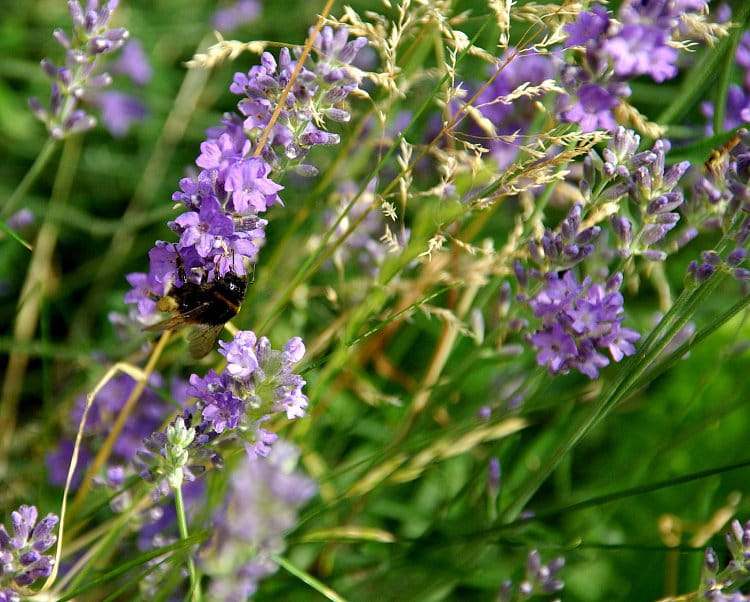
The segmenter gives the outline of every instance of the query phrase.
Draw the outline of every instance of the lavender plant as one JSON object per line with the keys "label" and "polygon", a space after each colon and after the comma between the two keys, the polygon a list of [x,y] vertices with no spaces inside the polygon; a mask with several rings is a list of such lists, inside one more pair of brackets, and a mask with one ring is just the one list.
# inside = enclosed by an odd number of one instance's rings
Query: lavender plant
{"label": "lavender plant", "polygon": [[[12,325],[0,343],[8,352],[0,410],[0,508],[19,508],[0,529],[0,599],[98,600],[133,597],[166,600],[363,599],[744,599],[747,529],[730,517],[744,512],[745,429],[748,255],[747,25],[750,6],[696,0],[508,2],[368,1],[332,15],[331,6],[254,2],[195,3],[185,8],[68,2],[73,33],[53,36],[66,50],[65,66],[42,63],[53,89],[49,106],[35,99],[18,115],[42,120],[50,137],[25,175],[33,136],[0,111],[7,132],[0,270],[0,311]],[[54,15],[10,8],[8,21],[59,25],[65,4]],[[102,60],[121,49],[106,70],[131,80],[136,96],[110,89]],[[728,564],[706,543],[730,522]],[[8,63],[13,84],[39,96],[32,76]],[[20,61],[39,61],[29,38],[16,49]],[[87,106],[96,105],[113,138],[97,128]],[[60,510],[37,522],[36,506]],[[148,126],[130,127],[148,114]]]}

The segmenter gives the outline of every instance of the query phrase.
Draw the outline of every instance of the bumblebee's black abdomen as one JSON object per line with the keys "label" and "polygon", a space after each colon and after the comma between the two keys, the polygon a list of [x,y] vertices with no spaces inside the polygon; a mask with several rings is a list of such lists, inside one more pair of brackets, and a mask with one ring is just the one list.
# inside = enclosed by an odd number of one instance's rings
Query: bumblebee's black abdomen
{"label": "bumblebee's black abdomen", "polygon": [[183,316],[189,316],[188,322],[210,325],[222,325],[232,319],[237,313],[244,298],[247,283],[244,277],[229,273],[225,278],[216,280],[210,283],[201,283],[187,282],[172,291],[172,295],[178,303],[178,313]]}

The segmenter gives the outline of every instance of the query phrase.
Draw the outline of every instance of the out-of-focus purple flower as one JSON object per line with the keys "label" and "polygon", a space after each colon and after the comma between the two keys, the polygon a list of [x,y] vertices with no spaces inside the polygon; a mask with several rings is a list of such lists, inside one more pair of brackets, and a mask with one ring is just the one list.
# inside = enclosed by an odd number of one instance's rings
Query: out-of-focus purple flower
{"label": "out-of-focus purple flower", "polygon": [[44,555],[43,553],[53,546],[58,538],[52,533],[59,520],[57,516],[51,513],[37,523],[38,513],[35,506],[21,505],[17,511],[11,512],[11,533],[7,531],[4,525],[0,525],[0,592],[4,592],[7,599],[13,599],[15,587],[26,587],[41,579],[46,579],[51,573],[55,562],[54,555]]}
{"label": "out-of-focus purple flower", "polygon": [[667,31],[677,28],[680,24],[680,19],[683,14],[701,12],[707,9],[709,0],[626,0],[622,4],[618,14],[619,19],[624,23],[632,23],[646,25],[652,25]]}
{"label": "out-of-focus purple flower", "polygon": [[[736,128],[750,122],[750,93],[746,92],[743,88],[735,84],[731,84],[728,89],[724,125],[724,129],[728,131]],[[701,112],[707,118],[706,133],[713,133],[713,128],[714,104],[709,101],[703,101],[700,106]]]}
{"label": "out-of-focus purple flower", "polygon": [[259,0],[238,0],[229,6],[219,9],[214,13],[213,22],[214,27],[221,32],[230,32],[256,20],[260,14],[261,8]]}
{"label": "out-of-focus purple flower", "polygon": [[112,135],[119,138],[125,136],[133,124],[143,120],[148,116],[148,111],[144,103],[137,96],[116,91],[109,91],[90,96],[90,102],[100,108],[102,122]]}
{"label": "out-of-focus purple flower", "polygon": [[546,286],[529,302],[537,317],[543,318],[543,326],[530,336],[530,341],[537,349],[537,363],[548,367],[552,374],[566,372],[575,369],[593,379],[597,377],[600,368],[609,364],[609,360],[596,349],[607,349],[614,361],[620,361],[625,355],[632,355],[635,351],[633,344],[640,336],[637,332],[621,327],[623,307],[623,297],[617,290],[622,280],[617,277],[610,278],[606,287],[596,284],[587,279],[579,286],[572,272],[568,270],[561,279],[554,271],[546,274]]}
{"label": "out-of-focus purple flower", "polygon": [[[74,441],[71,439],[63,439],[59,444],[56,450],[46,456],[45,462],[48,472],[48,479],[51,484],[62,486],[65,484],[74,448]],[[80,483],[85,468],[92,459],[92,455],[86,447],[82,446],[79,450],[78,461],[71,483],[72,487],[77,487]]]}
{"label": "out-of-focus purple flower", "polygon": [[577,46],[579,45],[584,46],[591,42],[597,42],[607,31],[610,25],[611,20],[606,9],[602,6],[597,4],[593,6],[591,11],[585,11],[579,14],[576,21],[565,26],[564,29],[568,36],[565,43],[565,47]]}
{"label": "out-of-focus purple flower", "polygon": [[563,119],[570,122],[578,123],[583,132],[590,132],[600,129],[611,130],[617,126],[611,110],[619,104],[618,99],[601,86],[594,84],[584,84],[578,91],[578,101],[562,112]]}
{"label": "out-of-focus purple flower", "polygon": [[[503,102],[503,98],[524,84],[534,86],[555,77],[555,59],[551,56],[543,55],[533,52],[522,52],[510,47],[498,61],[499,67],[496,73],[491,73],[493,79],[482,91],[476,99],[473,106],[486,121],[472,120],[472,112],[465,113],[468,124],[465,128],[467,135],[478,140],[482,145],[487,147],[500,168],[505,167],[513,162],[518,153],[518,144],[502,140],[498,136],[511,136],[525,133],[528,129],[536,110],[534,99],[523,97]],[[460,108],[457,100],[449,107],[452,113]],[[479,85],[470,85],[468,95],[473,97],[473,90]],[[442,125],[435,123],[435,135]]]}
{"label": "out-of-focus purple flower", "polygon": [[625,25],[617,36],[606,40],[603,46],[603,51],[608,54],[614,66],[614,74],[618,77],[628,79],[644,74],[650,75],[653,80],[660,83],[667,79],[675,77],[677,73],[676,61],[677,57],[677,50],[666,45],[668,38],[663,30],[653,27],[647,27],[639,25]]}
{"label": "out-of-focus purple flower", "polygon": [[23,208],[13,214],[8,218],[7,223],[8,227],[15,231],[20,230],[32,224],[35,219],[33,212],[27,208]]}
{"label": "out-of-focus purple flower", "polygon": [[499,459],[496,457],[492,457],[488,463],[488,467],[487,486],[489,491],[492,496],[497,496],[500,490],[501,470],[501,465]]}
{"label": "out-of-focus purple flower", "polygon": [[152,76],[153,72],[147,56],[140,41],[134,38],[128,41],[124,46],[118,58],[110,64],[110,69],[112,73],[125,75],[131,79],[137,85],[142,86],[149,82]]}
{"label": "out-of-focus purple flower", "polygon": [[254,593],[260,580],[276,571],[278,567],[272,557],[284,551],[283,535],[297,524],[297,510],[317,492],[315,483],[295,469],[299,452],[293,445],[283,440],[278,440],[267,457],[245,458],[231,476],[229,491],[224,507],[214,517],[214,536],[200,557],[201,569],[210,579],[210,594],[212,599],[231,601],[245,600]]}
{"label": "out-of-focus purple flower", "polygon": [[738,66],[746,70],[750,69],[750,32],[746,32],[742,34],[736,52],[735,59]]}
{"label": "out-of-focus purple flower", "polygon": [[[147,387],[142,393],[126,421],[120,434],[115,441],[110,459],[113,465],[128,464],[141,446],[142,440],[159,427],[170,413],[170,405],[151,388]],[[88,412],[84,439],[78,462],[78,471],[85,469],[95,447],[92,442],[103,439],[107,435],[135,386],[135,380],[129,375],[119,374],[108,382],[99,392]],[[57,451],[47,457],[50,482],[57,485],[64,484],[72,451],[72,440],[65,438],[61,443]],[[85,396],[77,399],[71,414],[71,438],[81,418],[86,402]],[[158,374],[152,376],[151,382],[152,386],[161,386],[161,378]]]}
{"label": "out-of-focus purple flower", "polygon": [[616,124],[610,111],[631,93],[628,82],[635,77],[646,74],[659,83],[677,75],[677,50],[668,44],[680,33],[681,15],[705,9],[708,0],[650,0],[646,2],[628,0],[622,3],[618,14],[619,22],[610,18],[606,9],[596,4],[591,10],[580,13],[576,21],[564,27],[569,36],[564,46],[568,48],[584,47],[584,52],[577,51],[571,52],[576,62],[566,66],[561,73],[561,80],[573,97],[568,107],[563,108],[560,114],[563,120],[579,124],[583,131],[602,129],[613,130]]}

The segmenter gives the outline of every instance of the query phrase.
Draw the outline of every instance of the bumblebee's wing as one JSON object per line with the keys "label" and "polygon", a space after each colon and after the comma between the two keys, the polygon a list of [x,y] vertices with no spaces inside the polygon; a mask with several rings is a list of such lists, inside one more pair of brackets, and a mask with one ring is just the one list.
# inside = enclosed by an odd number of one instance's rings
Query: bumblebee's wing
{"label": "bumblebee's wing", "polygon": [[180,330],[178,329],[197,323],[197,318],[205,312],[209,304],[204,303],[188,311],[166,319],[153,325],[145,327],[141,330],[148,331]]}
{"label": "bumblebee's wing", "polygon": [[175,316],[152,325],[142,328],[143,331],[149,331],[154,332],[168,330],[177,330],[187,325],[182,316]]}
{"label": "bumblebee's wing", "polygon": [[188,336],[189,348],[191,356],[195,359],[200,359],[212,351],[224,325],[223,324],[213,325],[199,324],[194,327]]}

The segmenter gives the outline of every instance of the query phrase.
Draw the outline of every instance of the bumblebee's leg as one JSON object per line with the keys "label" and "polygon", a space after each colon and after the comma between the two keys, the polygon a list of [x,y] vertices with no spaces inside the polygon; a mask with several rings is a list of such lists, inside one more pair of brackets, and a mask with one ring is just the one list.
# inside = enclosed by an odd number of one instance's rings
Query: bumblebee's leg
{"label": "bumblebee's leg", "polygon": [[175,262],[178,270],[178,274],[180,279],[183,283],[187,282],[187,278],[186,269],[182,257],[177,249],[175,244],[176,261]]}

